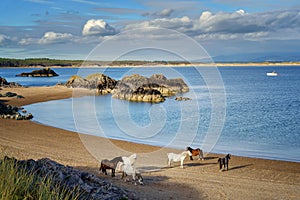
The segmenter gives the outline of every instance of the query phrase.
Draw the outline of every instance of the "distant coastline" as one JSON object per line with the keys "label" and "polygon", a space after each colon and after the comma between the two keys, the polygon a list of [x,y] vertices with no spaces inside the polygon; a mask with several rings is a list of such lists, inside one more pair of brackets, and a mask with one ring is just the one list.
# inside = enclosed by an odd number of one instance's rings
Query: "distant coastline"
{"label": "distant coastline", "polygon": [[283,62],[279,61],[269,62],[214,62],[210,63],[200,62],[173,61],[143,61],[133,60],[111,61],[94,61],[72,60],[62,60],[43,58],[18,59],[5,58],[0,58],[0,67],[11,68],[42,68],[46,67],[51,68],[67,68],[90,67],[101,67],[105,68],[112,67],[189,67],[200,66],[207,67],[211,66],[224,67],[240,67],[263,66],[300,66],[300,61],[295,61]]}

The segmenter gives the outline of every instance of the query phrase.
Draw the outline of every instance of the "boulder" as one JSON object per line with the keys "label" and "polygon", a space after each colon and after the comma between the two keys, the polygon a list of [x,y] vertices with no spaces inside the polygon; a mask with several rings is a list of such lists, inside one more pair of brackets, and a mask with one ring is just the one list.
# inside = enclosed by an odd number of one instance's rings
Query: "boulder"
{"label": "boulder", "polygon": [[10,105],[7,105],[0,103],[0,118],[7,119],[24,120],[29,120],[33,118],[33,115],[30,113],[24,115],[20,114],[19,110],[20,111],[24,109],[21,107],[14,106]]}
{"label": "boulder", "polygon": [[95,74],[92,74],[88,76],[85,78],[75,75],[70,78],[65,84],[67,87],[76,88],[81,88],[96,89],[99,93],[100,94],[106,94],[111,93],[117,83],[117,81],[103,74],[99,73]]}
{"label": "boulder", "polygon": [[10,88],[17,87],[23,87],[19,84],[14,82],[9,82],[4,78],[0,76],[0,87]]}
{"label": "boulder", "polygon": [[161,74],[154,74],[149,78],[142,76],[138,74],[132,74],[134,75],[124,77],[123,79],[118,82],[115,88],[112,92],[114,98],[124,99],[131,101],[154,102],[161,102],[165,101],[165,96],[172,96],[178,93],[186,92],[190,89],[188,87],[182,79],[168,79]]}
{"label": "boulder", "polygon": [[31,72],[27,73],[22,73],[15,76],[28,77],[48,77],[59,76],[56,72],[49,68],[44,68],[46,69],[35,70]]}
{"label": "boulder", "polygon": [[75,75],[74,75],[64,84],[68,87],[75,88],[88,88],[89,84],[87,80],[79,76]]}
{"label": "boulder", "polygon": [[180,78],[174,79],[168,79],[161,74],[153,74],[150,78],[136,74],[126,76],[122,79],[118,81],[100,73],[90,75],[85,78],[76,75],[71,77],[65,84],[68,87],[77,88],[81,88],[96,89],[98,93],[102,95],[111,93],[113,98],[117,98],[125,100],[140,102],[151,102],[156,103],[165,101],[165,97],[172,96],[178,93],[181,93],[189,91],[187,84]]}
{"label": "boulder", "polygon": [[184,101],[191,100],[191,98],[185,97],[176,97],[175,100],[180,101]]}

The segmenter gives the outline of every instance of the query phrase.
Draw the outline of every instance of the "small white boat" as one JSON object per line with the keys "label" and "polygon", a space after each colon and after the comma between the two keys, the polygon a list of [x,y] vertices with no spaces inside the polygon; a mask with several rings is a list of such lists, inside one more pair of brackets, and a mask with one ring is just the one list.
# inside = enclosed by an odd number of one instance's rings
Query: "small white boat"
{"label": "small white boat", "polygon": [[274,71],[270,72],[267,72],[266,75],[269,76],[278,76],[278,73]]}

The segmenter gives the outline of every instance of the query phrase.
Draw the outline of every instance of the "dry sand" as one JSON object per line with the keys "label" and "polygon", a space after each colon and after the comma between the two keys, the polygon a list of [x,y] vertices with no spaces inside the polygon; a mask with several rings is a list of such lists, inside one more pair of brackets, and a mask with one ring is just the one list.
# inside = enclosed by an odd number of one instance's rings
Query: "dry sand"
{"label": "dry sand", "polygon": [[[171,168],[166,167],[166,152],[181,152],[178,150],[173,150],[121,141],[113,140],[92,136],[88,136],[35,123],[31,121],[21,121],[0,119],[0,146],[2,154],[12,156],[21,159],[36,159],[47,157],[64,164],[70,165],[96,174],[106,179],[116,185],[124,187],[128,190],[135,191],[139,199],[299,199],[300,195],[300,163],[288,162],[260,159],[241,157],[233,155],[229,167],[229,171],[218,172],[217,158],[222,155],[206,154],[206,160],[202,161],[198,160],[190,161],[187,158],[183,169],[179,168],[179,163],[175,163]],[[99,160],[106,158],[110,159],[116,156],[123,155],[129,155],[133,153],[138,153],[137,165],[143,173],[145,186],[138,186],[122,181],[120,174],[113,178],[102,174],[98,172]],[[0,94],[8,91],[16,93],[25,97],[24,99],[8,98],[1,97],[0,102],[20,106],[38,102],[72,97],[73,91],[64,87],[33,87],[29,88],[17,88],[0,90]],[[94,94],[87,90],[85,94]],[[147,172],[144,170],[153,170]]]}

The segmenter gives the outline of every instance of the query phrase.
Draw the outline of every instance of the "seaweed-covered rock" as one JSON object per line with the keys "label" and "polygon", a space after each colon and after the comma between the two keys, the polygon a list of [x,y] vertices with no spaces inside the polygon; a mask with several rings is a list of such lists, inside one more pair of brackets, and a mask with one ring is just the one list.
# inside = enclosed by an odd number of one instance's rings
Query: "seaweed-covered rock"
{"label": "seaweed-covered rock", "polygon": [[15,76],[28,77],[48,77],[59,76],[55,71],[49,68],[45,68],[45,69],[34,70],[34,71],[27,73],[22,73]]}

